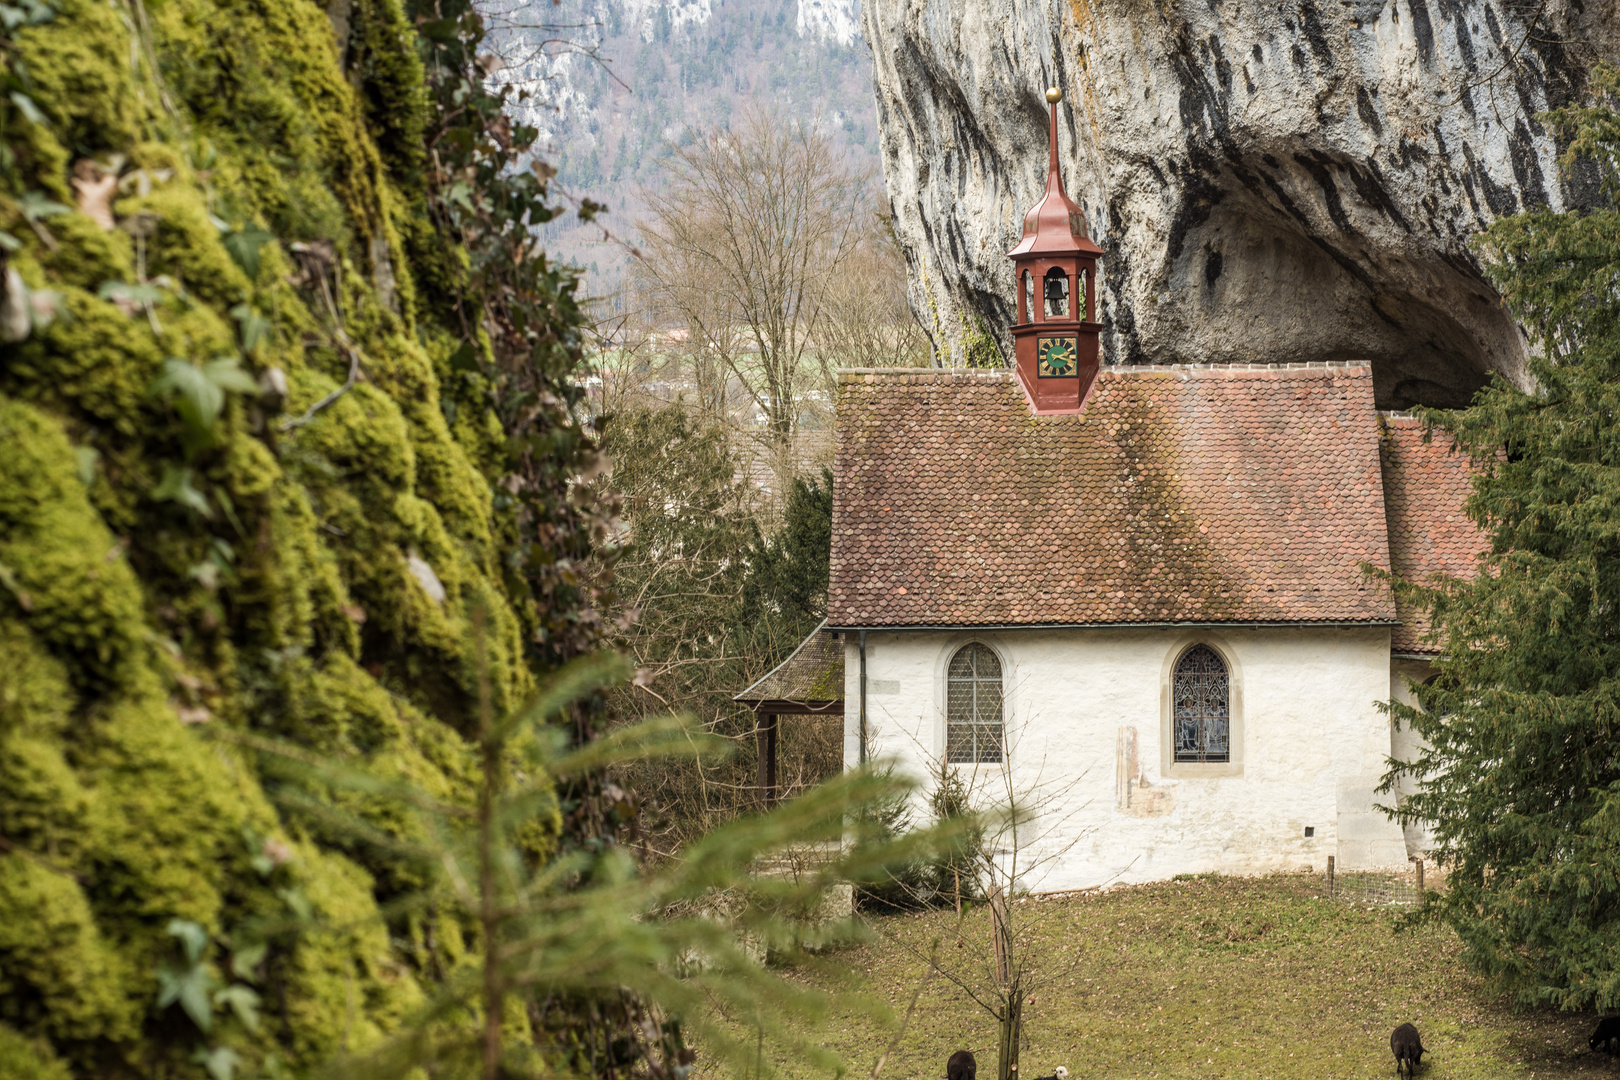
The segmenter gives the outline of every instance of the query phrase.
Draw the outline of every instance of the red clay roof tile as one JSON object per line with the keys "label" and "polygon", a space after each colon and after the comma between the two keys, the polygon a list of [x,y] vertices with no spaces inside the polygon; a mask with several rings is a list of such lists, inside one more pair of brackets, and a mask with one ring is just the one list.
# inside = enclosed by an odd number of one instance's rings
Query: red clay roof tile
{"label": "red clay roof tile", "polygon": [[855,372],[841,376],[828,620],[834,626],[1113,624],[1180,622],[1300,622],[1389,623],[1396,617],[1391,599],[1359,569],[1362,563],[1389,567],[1378,437],[1370,371],[1364,367],[1314,365],[1267,368],[1206,366],[1104,370],[1082,415],[1034,417],[1011,373],[967,371]]}
{"label": "red clay roof tile", "polygon": [[[1428,443],[1424,443],[1422,422],[1411,417],[1383,416],[1382,466],[1391,553],[1391,569],[1399,576],[1417,583],[1434,574],[1468,578],[1476,572],[1476,555],[1488,546],[1472,521],[1462,511],[1471,487],[1470,461],[1464,454],[1451,452],[1451,437],[1437,429]],[[1434,655],[1439,647],[1421,640],[1430,631],[1426,614],[1398,601],[1396,606],[1401,625],[1392,631],[1392,652]]]}

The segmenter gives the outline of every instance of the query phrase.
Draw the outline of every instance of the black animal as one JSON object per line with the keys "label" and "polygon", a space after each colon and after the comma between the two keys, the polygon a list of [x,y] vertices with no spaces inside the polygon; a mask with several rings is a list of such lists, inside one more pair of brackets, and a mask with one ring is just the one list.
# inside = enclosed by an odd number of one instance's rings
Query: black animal
{"label": "black animal", "polygon": [[970,1051],[964,1049],[957,1051],[950,1056],[947,1063],[947,1080],[976,1080],[976,1060]]}
{"label": "black animal", "polygon": [[1391,1049],[1396,1059],[1398,1076],[1412,1077],[1421,1060],[1424,1050],[1418,1030],[1412,1023],[1404,1023],[1393,1031],[1390,1041]]}
{"label": "black animal", "polygon": [[1609,1016],[1601,1019],[1589,1042],[1590,1048],[1595,1051],[1601,1048],[1613,1056],[1615,1052],[1615,1044],[1620,1041],[1620,1016]]}

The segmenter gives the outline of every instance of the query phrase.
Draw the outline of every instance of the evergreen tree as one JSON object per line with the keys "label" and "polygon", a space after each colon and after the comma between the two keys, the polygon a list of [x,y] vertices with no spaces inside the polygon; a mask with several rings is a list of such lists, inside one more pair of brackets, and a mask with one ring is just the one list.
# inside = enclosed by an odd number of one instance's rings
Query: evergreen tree
{"label": "evergreen tree", "polygon": [[[1431,821],[1450,887],[1430,903],[1460,934],[1468,961],[1507,984],[1520,1002],[1606,1009],[1620,1007],[1620,579],[1620,172],[1620,112],[1603,106],[1561,109],[1546,116],[1570,140],[1561,164],[1584,179],[1597,175],[1603,206],[1560,214],[1542,209],[1499,220],[1481,239],[1488,272],[1537,347],[1530,366],[1536,389],[1526,394],[1498,378],[1463,411],[1428,413],[1426,420],[1449,431],[1477,468],[1474,490],[1465,508],[1489,541],[1475,578],[1396,585],[1431,611],[1441,652],[1435,678],[1418,690],[1421,709],[1390,704],[1397,721],[1411,725],[1428,744],[1412,761],[1393,763],[1384,790],[1408,775],[1426,784],[1399,808],[1402,821]],[[1593,84],[1612,101],[1620,94],[1620,69],[1599,67]]]}
{"label": "evergreen tree", "polygon": [[744,597],[744,619],[751,624],[767,614],[782,619],[795,644],[813,629],[825,615],[829,574],[832,506],[832,474],[824,467],[819,478],[795,477],[790,488],[781,526],[767,539],[757,537],[748,556],[752,571]]}

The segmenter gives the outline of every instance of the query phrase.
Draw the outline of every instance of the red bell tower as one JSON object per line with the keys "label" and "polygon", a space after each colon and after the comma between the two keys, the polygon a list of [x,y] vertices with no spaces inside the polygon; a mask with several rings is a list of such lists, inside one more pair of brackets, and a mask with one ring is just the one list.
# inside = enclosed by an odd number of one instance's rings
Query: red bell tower
{"label": "red bell tower", "polygon": [[1095,321],[1095,262],[1103,251],[1088,238],[1085,215],[1066,195],[1058,161],[1055,107],[1062,97],[1062,90],[1053,87],[1045,93],[1050,106],[1049,171],[1045,194],[1026,215],[1022,240],[1007,256],[1013,260],[1017,281],[1017,323],[1012,329],[1019,378],[1037,414],[1074,413],[1081,409],[1098,372],[1100,324]]}

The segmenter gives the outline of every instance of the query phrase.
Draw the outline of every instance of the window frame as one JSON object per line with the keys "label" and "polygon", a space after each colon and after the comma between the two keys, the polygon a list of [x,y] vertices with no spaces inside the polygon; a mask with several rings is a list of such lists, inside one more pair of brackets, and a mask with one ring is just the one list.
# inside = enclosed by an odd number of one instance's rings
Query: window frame
{"label": "window frame", "polygon": [[[1241,777],[1244,773],[1244,756],[1243,681],[1241,667],[1231,646],[1218,635],[1203,631],[1181,635],[1175,639],[1165,655],[1161,677],[1160,773],[1163,777],[1184,779]],[[1185,654],[1198,644],[1208,647],[1226,665],[1228,684],[1228,760],[1224,762],[1187,762],[1175,760],[1174,676],[1176,667]]]}
{"label": "window frame", "polygon": [[[1008,768],[1015,749],[1011,737],[1013,666],[1007,651],[997,643],[977,635],[955,636],[946,642],[938,657],[936,678],[937,692],[936,760],[951,768],[977,769],[983,767]],[[950,703],[950,665],[960,651],[972,645],[978,645],[988,650],[1001,666],[1001,755],[998,761],[950,761],[949,756]]]}

